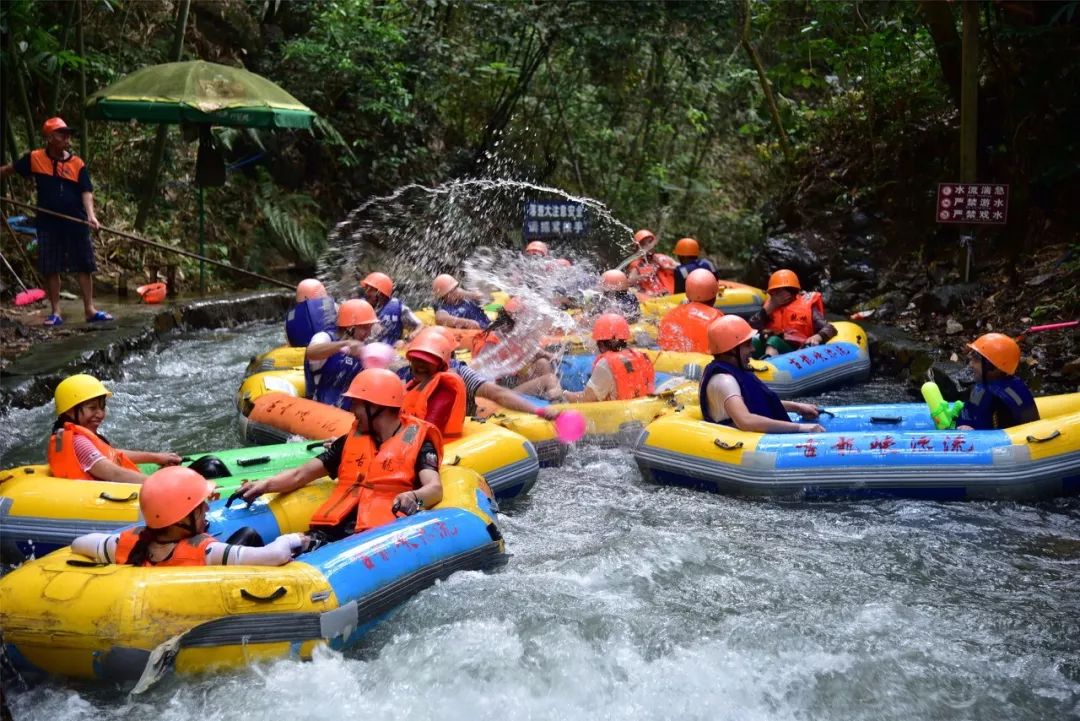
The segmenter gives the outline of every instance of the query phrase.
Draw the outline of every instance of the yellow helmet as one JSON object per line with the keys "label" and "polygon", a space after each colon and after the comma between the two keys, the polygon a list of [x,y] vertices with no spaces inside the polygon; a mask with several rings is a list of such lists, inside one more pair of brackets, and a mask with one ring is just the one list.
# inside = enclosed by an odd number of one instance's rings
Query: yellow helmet
{"label": "yellow helmet", "polygon": [[77,374],[64,379],[58,384],[54,393],[55,409],[58,416],[87,401],[100,397],[108,397],[112,395],[98,379],[87,374]]}

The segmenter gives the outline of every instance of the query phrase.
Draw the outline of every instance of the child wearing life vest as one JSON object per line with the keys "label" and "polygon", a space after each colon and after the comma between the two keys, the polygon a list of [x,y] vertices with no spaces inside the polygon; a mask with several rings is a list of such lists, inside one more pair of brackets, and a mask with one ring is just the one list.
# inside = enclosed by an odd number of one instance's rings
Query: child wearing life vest
{"label": "child wearing life vest", "polygon": [[392,345],[421,328],[422,323],[405,303],[393,296],[393,282],[389,275],[379,272],[371,272],[360,282],[367,302],[375,309],[378,319],[378,325],[368,340],[385,342]]}
{"label": "child wearing life vest", "polygon": [[304,367],[306,397],[332,406],[348,409],[348,401],[344,396],[344,392],[362,367],[363,340],[367,339],[377,321],[376,312],[366,300],[350,299],[342,304],[337,313],[336,332],[319,332],[314,335],[305,352]]}
{"label": "child wearing life vest", "polygon": [[465,383],[460,376],[448,369],[454,348],[433,328],[422,330],[410,344],[406,353],[412,376],[406,385],[406,392],[402,412],[423,419],[437,428],[444,437],[456,437],[461,435],[466,412],[467,394]]}
{"label": "child wearing life vest", "polygon": [[673,308],[665,314],[658,326],[658,345],[662,350],[704,353],[708,352],[708,327],[717,318],[724,314],[714,306],[719,289],[718,281],[710,270],[699,268],[691,273],[686,281],[685,290],[687,302]]}
{"label": "child wearing life vest", "polygon": [[76,374],[65,379],[55,388],[54,399],[57,417],[48,443],[47,456],[51,474],[56,477],[73,479],[121,482],[142,484],[146,477],[135,464],[152,463],[161,466],[172,466],[181,463],[180,455],[170,452],[152,452],[115,449],[98,431],[106,416],[106,399],[112,395],[98,379],[86,374]]}
{"label": "child wearing life vest", "polygon": [[449,274],[440,274],[433,281],[433,291],[436,301],[436,323],[452,328],[482,330],[488,328],[489,320],[480,303],[485,295],[477,291],[472,291],[461,288],[459,281]]}
{"label": "child wearing life vest", "polygon": [[674,273],[674,294],[687,293],[687,281],[691,273],[699,269],[704,269],[715,275],[715,267],[706,259],[700,258],[700,245],[696,239],[687,237],[679,240],[675,245],[674,252],[679,264]]}
{"label": "child wearing life vest", "polygon": [[1032,393],[1022,379],[1015,375],[1021,359],[1021,351],[1015,340],[1001,333],[986,333],[970,344],[969,364],[975,376],[976,383],[957,420],[957,430],[987,430],[1008,428],[1041,419]]}
{"label": "child wearing life vest", "polygon": [[749,319],[750,326],[760,332],[754,340],[754,358],[771,357],[796,350],[804,346],[815,346],[826,342],[837,335],[837,331],[825,318],[825,311],[820,292],[802,292],[800,281],[792,270],[782,269],[773,273],[770,277],[767,290],[768,296],[762,308]]}
{"label": "child wearing life vest", "polygon": [[808,433],[823,432],[825,428],[815,423],[798,423],[790,421],[788,412],[793,412],[811,420],[817,418],[820,410],[814,405],[782,400],[757,377],[749,366],[753,330],[745,319],[733,315],[725,315],[713,322],[708,329],[709,351],[715,359],[704,369],[699,394],[700,407],[704,420],[736,427],[744,431],[764,433]]}
{"label": "child wearing life vest", "polygon": [[657,243],[657,238],[650,230],[642,229],[635,233],[634,241],[640,250],[642,256],[632,261],[627,265],[629,285],[650,296],[659,296],[673,294],[675,285],[674,271],[678,264],[673,259],[665,255],[652,252]]}
{"label": "child wearing life vest", "polygon": [[565,392],[564,400],[571,403],[616,400],[629,400],[654,393],[655,371],[647,356],[628,347],[630,336],[629,326],[625,318],[615,314],[603,314],[593,324],[592,337],[597,344],[598,352],[589,381],[582,392]]}
{"label": "child wearing life vest", "polygon": [[321,538],[330,540],[361,532],[393,521],[398,513],[409,515],[438,504],[442,499],[442,487],[438,471],[442,455],[442,441],[440,431],[425,421],[404,413],[405,386],[391,370],[370,368],[358,373],[345,394],[351,401],[355,421],[351,430],[334,441],[324,453],[298,467],[255,482],[246,482],[241,486],[242,497],[249,502],[268,492],[289,493],[325,475],[338,480],[331,496],[312,518],[309,528]]}
{"label": "child wearing life vest", "polygon": [[321,332],[330,332],[334,330],[337,307],[333,298],[329,296],[323,284],[317,279],[309,278],[301,281],[296,288],[296,303],[286,314],[285,327],[288,344],[293,347],[307,346],[315,334]]}
{"label": "child wearing life vest", "polygon": [[[209,508],[208,500],[216,494],[216,485],[191,469],[182,467],[168,467],[151,474],[140,489],[139,502],[145,525],[122,531],[118,534],[92,533],[76,538],[72,543],[72,551],[101,563],[140,566],[174,567],[180,566],[233,565],[279,566],[289,562],[294,554],[306,547],[308,540],[302,533],[283,534],[265,547],[258,538],[258,547],[219,541],[207,533],[208,526],[205,515]],[[241,529],[250,538],[255,533],[250,529]]]}

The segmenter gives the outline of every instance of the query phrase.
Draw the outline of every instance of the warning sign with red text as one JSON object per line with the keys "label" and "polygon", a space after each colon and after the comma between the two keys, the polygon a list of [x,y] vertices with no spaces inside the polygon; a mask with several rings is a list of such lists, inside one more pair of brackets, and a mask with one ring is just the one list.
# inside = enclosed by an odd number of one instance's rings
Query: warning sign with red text
{"label": "warning sign with red text", "polygon": [[1006,224],[1008,215],[1009,184],[999,184],[940,183],[938,189],[936,214],[938,223]]}

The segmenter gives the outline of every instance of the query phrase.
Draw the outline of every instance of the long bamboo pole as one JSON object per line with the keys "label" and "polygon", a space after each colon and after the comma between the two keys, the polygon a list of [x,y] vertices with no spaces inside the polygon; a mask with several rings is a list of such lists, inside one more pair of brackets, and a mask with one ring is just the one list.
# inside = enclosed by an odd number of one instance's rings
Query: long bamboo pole
{"label": "long bamboo pole", "polygon": [[[104,226],[100,226],[100,230],[162,250],[190,257],[238,273],[256,278],[283,288],[294,289],[294,284],[237,267],[195,253],[147,239],[136,235]],[[90,223],[83,219],[67,215],[4,197],[0,197],[0,202],[9,204],[18,207],[53,216],[72,222],[92,227]]]}

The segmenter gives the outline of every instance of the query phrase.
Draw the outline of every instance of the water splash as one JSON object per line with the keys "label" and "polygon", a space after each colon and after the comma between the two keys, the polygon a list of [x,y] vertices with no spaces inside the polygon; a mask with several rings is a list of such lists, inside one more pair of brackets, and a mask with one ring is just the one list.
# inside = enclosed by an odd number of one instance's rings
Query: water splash
{"label": "water splash", "polygon": [[614,217],[604,204],[592,198],[576,196],[557,188],[511,179],[468,179],[451,181],[432,188],[418,184],[405,185],[387,196],[370,199],[349,213],[330,233],[329,248],[320,262],[320,276],[334,296],[344,298],[357,296],[357,280],[376,268],[391,275],[395,281],[396,292],[415,302],[430,302],[430,280],[440,272],[456,273],[470,256],[480,247],[521,250],[523,205],[532,199],[559,199],[583,204],[591,215],[588,233],[572,240],[552,241],[552,255],[570,258],[577,265],[587,261],[594,267],[608,266],[627,254],[632,246],[632,229]]}

